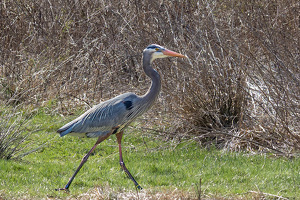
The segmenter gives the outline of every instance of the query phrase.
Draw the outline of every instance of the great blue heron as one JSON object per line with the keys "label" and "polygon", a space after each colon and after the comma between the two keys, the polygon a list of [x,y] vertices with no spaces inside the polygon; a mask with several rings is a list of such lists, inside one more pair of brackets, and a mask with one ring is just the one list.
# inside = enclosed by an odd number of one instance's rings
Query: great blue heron
{"label": "great blue heron", "polygon": [[63,126],[57,131],[61,137],[68,134],[74,136],[98,137],[98,140],[88,153],[83,158],[77,169],[64,188],[56,189],[59,190],[68,190],[73,180],[97,145],[106,139],[112,134],[116,134],[117,140],[119,147],[119,152],[120,164],[122,168],[128,176],[134,183],[137,189],[142,189],[127,169],[123,161],[122,155],[121,142],[123,131],[132,121],[145,112],[152,106],[160,91],[161,87],[161,81],[159,73],[151,67],[151,62],[158,58],[173,57],[185,57],[184,55],[171,51],[161,46],[154,44],[147,47],[143,52],[143,68],[146,75],[150,77],[152,82],[150,87],[146,94],[139,96],[133,93],[125,93],[101,103],[93,107],[77,118]]}

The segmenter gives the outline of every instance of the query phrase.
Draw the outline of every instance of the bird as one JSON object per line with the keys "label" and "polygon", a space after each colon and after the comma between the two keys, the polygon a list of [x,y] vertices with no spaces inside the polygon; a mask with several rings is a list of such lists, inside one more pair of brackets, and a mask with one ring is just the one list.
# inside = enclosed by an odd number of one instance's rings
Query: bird
{"label": "bird", "polygon": [[116,135],[119,149],[119,163],[122,169],[133,182],[136,188],[141,190],[142,188],[133,177],[125,165],[122,155],[122,149],[121,142],[124,129],[138,117],[151,108],[160,93],[161,87],[161,79],[159,74],[156,70],[152,68],[152,63],[156,58],[177,57],[184,58],[185,56],[179,53],[167,49],[157,44],[152,44],[144,48],[142,62],[144,73],[151,79],[151,86],[145,94],[140,96],[130,92],[122,94],[106,101],[102,102],[88,110],[80,116],[72,121],[66,124],[57,130],[61,137],[67,135],[92,138],[98,138],[95,144],[85,156],[84,156],[75,172],[64,188],[55,189],[58,191],[60,190],[69,191],[69,188],[75,177],[96,147],[103,141],[112,135]]}

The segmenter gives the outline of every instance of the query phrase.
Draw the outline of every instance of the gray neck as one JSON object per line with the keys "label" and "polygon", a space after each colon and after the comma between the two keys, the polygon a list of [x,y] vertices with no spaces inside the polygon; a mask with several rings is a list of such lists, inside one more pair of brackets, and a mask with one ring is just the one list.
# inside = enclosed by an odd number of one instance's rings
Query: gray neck
{"label": "gray neck", "polygon": [[151,86],[145,95],[142,96],[143,101],[148,102],[149,102],[149,109],[156,99],[160,91],[161,87],[161,81],[159,73],[151,67],[151,55],[148,54],[150,53],[145,53],[144,51],[143,56],[143,68],[146,75],[150,77],[152,82],[151,81]]}

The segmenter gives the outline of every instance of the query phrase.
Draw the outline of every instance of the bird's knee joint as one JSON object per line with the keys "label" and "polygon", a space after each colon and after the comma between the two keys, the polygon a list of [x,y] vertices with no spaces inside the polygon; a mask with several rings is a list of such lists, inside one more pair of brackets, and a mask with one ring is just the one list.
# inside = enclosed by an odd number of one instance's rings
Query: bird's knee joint
{"label": "bird's knee joint", "polygon": [[125,163],[121,161],[120,164],[120,165],[123,169],[125,167]]}
{"label": "bird's knee joint", "polygon": [[84,156],[82,160],[83,163],[87,161],[88,160],[88,156]]}

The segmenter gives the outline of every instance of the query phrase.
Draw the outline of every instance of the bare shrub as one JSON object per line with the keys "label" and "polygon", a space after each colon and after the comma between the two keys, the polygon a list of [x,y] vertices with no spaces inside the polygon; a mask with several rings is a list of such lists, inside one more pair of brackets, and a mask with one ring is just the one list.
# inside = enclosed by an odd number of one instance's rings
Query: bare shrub
{"label": "bare shrub", "polygon": [[169,82],[169,91],[174,91],[171,97],[171,109],[176,111],[182,116],[181,125],[184,132],[198,134],[198,138],[202,143],[213,142],[207,138],[213,138],[215,143],[235,149],[248,148],[273,150],[277,153],[287,153],[300,148],[299,143],[300,139],[299,134],[300,115],[299,88],[300,79],[299,66],[299,16],[295,17],[299,7],[299,3],[281,2],[253,2],[249,3],[245,1],[219,3],[212,1],[198,4],[197,12],[199,16],[199,21],[194,20],[188,23],[191,43],[182,46],[190,57],[190,67],[179,68],[179,72],[174,72],[172,77],[175,81]]}

